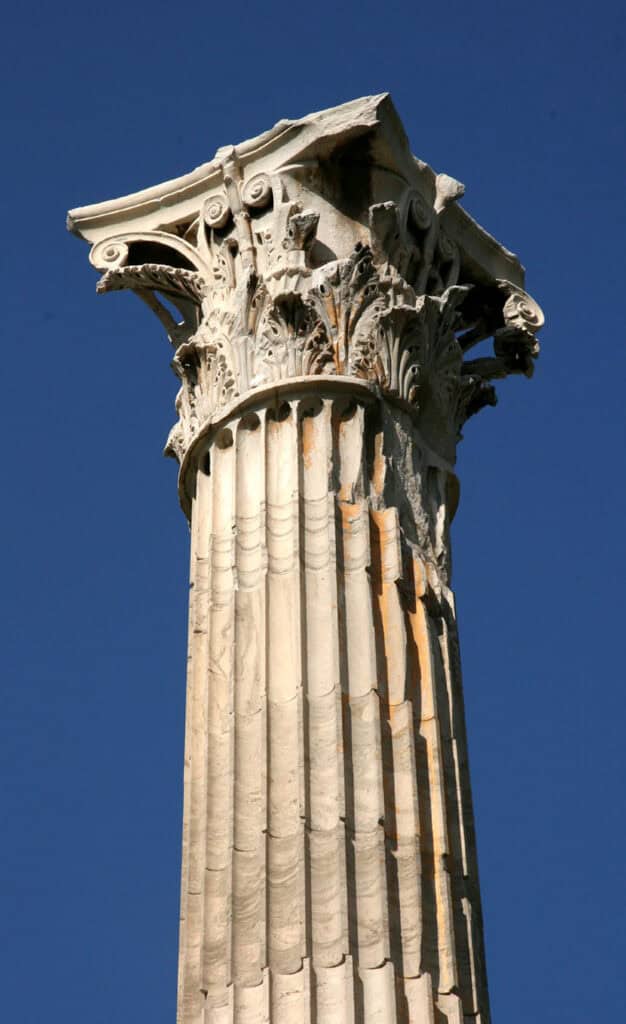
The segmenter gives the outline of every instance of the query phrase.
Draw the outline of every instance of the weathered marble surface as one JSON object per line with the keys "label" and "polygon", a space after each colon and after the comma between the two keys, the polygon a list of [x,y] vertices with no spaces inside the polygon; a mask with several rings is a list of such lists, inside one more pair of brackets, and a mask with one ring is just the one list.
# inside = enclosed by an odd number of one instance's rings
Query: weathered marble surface
{"label": "weathered marble surface", "polygon": [[[119,200],[71,212],[69,226],[93,245],[91,261],[103,273],[98,289],[131,288],[160,316],[175,350],[173,364],[181,383],[178,415],[165,450],[180,459],[180,498],[191,524],[191,577],[179,988],[179,1024],[303,1024],[488,1022],[489,1014],[454,600],[450,588],[449,525],[458,501],[454,457],[465,419],[495,399],[493,380],[515,373],[531,375],[543,314],[523,290],[522,266],[456,204],[464,187],[413,157],[389,97],[379,95],[278,126],[248,143],[219,150],[214,160],[182,178]],[[472,358],[471,349],[488,338],[491,353]]]}

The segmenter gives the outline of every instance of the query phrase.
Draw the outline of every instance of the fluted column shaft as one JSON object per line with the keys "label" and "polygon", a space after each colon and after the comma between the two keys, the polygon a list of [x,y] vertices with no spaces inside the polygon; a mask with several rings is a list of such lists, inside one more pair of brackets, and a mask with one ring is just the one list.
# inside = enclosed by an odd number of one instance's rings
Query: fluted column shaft
{"label": "fluted column shaft", "polygon": [[415,158],[389,96],[383,93],[287,122],[234,147],[220,147],[212,160],[188,174],[129,196],[71,211],[68,226],[92,245],[90,261],[101,273],[98,291],[132,290],[152,309],[168,333],[180,389],[165,452],[180,461],[179,497],[192,526],[178,1024],[487,1024],[489,1015],[454,601],[449,586],[449,526],[459,494],[453,466],[466,421],[496,400],[494,380],[533,373],[543,313],[524,289],[524,267],[458,204],[464,185]]}
{"label": "fluted column shaft", "polygon": [[443,568],[447,561],[446,468],[422,448],[408,413],[358,387],[342,389],[318,379],[313,388],[288,386],[224,418],[202,443],[192,505],[191,591],[179,1008],[180,1024],[335,1024],[488,1020],[473,831],[453,604]]}

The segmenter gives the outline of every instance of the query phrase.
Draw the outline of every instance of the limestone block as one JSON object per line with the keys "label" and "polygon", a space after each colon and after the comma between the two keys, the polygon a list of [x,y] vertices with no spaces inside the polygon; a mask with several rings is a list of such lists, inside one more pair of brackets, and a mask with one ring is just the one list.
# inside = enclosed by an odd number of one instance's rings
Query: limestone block
{"label": "limestone block", "polygon": [[308,720],[308,778],[309,800],[309,824],[312,829],[327,831],[336,827],[340,814],[339,791],[339,764],[337,744],[337,692],[333,689],[321,696],[309,697],[306,702],[306,709]]}
{"label": "limestone block", "polygon": [[208,731],[206,739],[208,746],[208,765],[206,815],[206,867],[214,870],[226,867],[229,862],[233,839],[233,803],[232,799],[233,777],[233,724],[232,716],[228,717],[226,730],[222,732]]}
{"label": "limestone block", "polygon": [[233,1024],[233,989],[231,985],[223,991],[221,998],[215,1002],[211,999],[207,999],[206,1003],[202,1012],[202,1024]]}
{"label": "limestone block", "polygon": [[416,600],[414,609],[409,611],[408,619],[413,643],[417,652],[419,676],[419,690],[417,695],[418,709],[418,717],[425,721],[436,717],[436,701],[433,658],[429,628],[428,617],[422,600]]}
{"label": "limestone block", "polygon": [[307,998],[309,978],[308,965],[303,965],[299,971],[292,973],[285,974],[272,970],[270,976],[270,1018],[273,1024],[292,1024],[293,1021],[305,1021],[305,1005]]}
{"label": "limestone block", "polygon": [[431,816],[430,829],[433,847],[437,855],[444,855],[449,853],[449,847],[445,800],[445,783],[441,745],[438,724],[436,719],[427,719],[421,723],[420,734],[424,739],[426,746],[428,766],[428,783],[429,787]]}
{"label": "limestone block", "polygon": [[406,630],[402,605],[397,584],[382,582],[377,598],[378,612],[381,632],[380,643],[381,651],[378,688],[382,698],[390,706],[402,704],[407,695],[407,673]]}
{"label": "limestone block", "polygon": [[265,899],[265,858],[260,849],[251,851],[234,850],[232,862],[232,977],[236,985],[255,986],[261,984],[263,965],[263,945],[261,931],[263,917],[261,904]]}
{"label": "limestone block", "polygon": [[234,1024],[269,1024],[270,1018],[269,995],[269,971],[264,969],[261,983],[255,986],[234,985]]}
{"label": "limestone block", "polygon": [[479,1013],[480,1003],[479,982],[477,964],[478,945],[480,938],[471,901],[465,895],[459,901],[461,905],[461,912],[455,919],[455,938],[463,930],[463,942],[458,941],[457,960],[460,983],[459,990],[465,1015],[475,1015]]}
{"label": "limestone block", "polygon": [[337,439],[336,443],[338,495],[339,502],[348,505],[356,504],[358,499],[364,492],[364,410],[362,406],[344,403],[343,410],[340,404],[336,409],[334,427]]}
{"label": "limestone block", "polygon": [[264,555],[265,464],[263,426],[258,414],[241,418],[236,426],[236,480],[235,484],[236,546],[237,581],[239,590],[251,590],[259,586],[263,580]]}
{"label": "limestone block", "polygon": [[349,772],[349,763],[346,771],[345,757],[346,743],[347,738],[344,734],[344,695],[340,687],[336,687],[336,711],[335,716],[337,732],[337,752],[339,817],[345,821],[346,819],[346,800],[345,796],[346,786],[346,773]]}
{"label": "limestone block", "polygon": [[305,602],[306,691],[311,699],[327,694],[338,681],[336,572],[331,532],[329,496],[330,416],[330,407],[328,403],[322,405],[315,415],[304,414],[301,421],[302,443],[301,459],[302,487],[303,549]]}
{"label": "limestone block", "polygon": [[372,551],[373,573],[376,583],[376,597],[378,618],[377,627],[380,633],[378,645],[379,653],[379,692],[387,704],[396,705],[405,701],[407,676],[407,650],[405,614],[397,584],[402,575],[399,522],[397,508],[372,510]]}
{"label": "limestone block", "polygon": [[269,964],[273,973],[293,973],[300,970],[302,957],[304,901],[304,891],[302,871],[303,851],[303,835],[295,835],[279,838],[269,835],[267,841],[268,913],[267,927]]}
{"label": "limestone block", "polygon": [[354,1018],[352,965],[350,959],[329,967],[314,967],[315,1003],[317,1015],[317,1024],[349,1024]]}
{"label": "limestone block", "polygon": [[458,987],[458,979],[451,884],[450,877],[441,858],[435,860],[435,874],[434,878],[435,888],[438,943],[439,976],[438,987],[440,992],[448,992]]}
{"label": "limestone block", "polygon": [[415,763],[415,753],[413,729],[413,710],[409,701],[391,707],[387,710],[383,707],[380,712],[384,717],[382,725],[382,753],[385,806],[384,826],[386,835],[393,840],[409,840],[419,834],[418,799]]}
{"label": "limestone block", "polygon": [[240,850],[256,850],[263,831],[266,826],[266,794],[267,780],[265,750],[266,742],[265,719],[264,710],[251,715],[234,715],[234,846]]}
{"label": "limestone block", "polygon": [[296,695],[300,685],[301,662],[299,632],[300,628],[300,616],[295,575],[277,575],[270,569],[268,583],[267,606],[268,625],[267,644],[267,663],[268,667],[267,684],[268,698],[275,703],[291,701]]}
{"label": "limestone block", "polygon": [[340,962],[347,951],[344,942],[343,911],[343,881],[340,860],[340,840],[343,840],[343,829],[336,827],[325,832],[310,831],[307,835],[310,866],[312,957],[314,967],[331,967]]}
{"label": "limestone block", "polygon": [[464,1024],[464,1018],[460,998],[456,995],[451,993],[449,994],[438,994],[436,1001],[436,1006],[445,1024]]}
{"label": "limestone block", "polygon": [[241,589],[241,574],[239,574],[240,582],[235,601],[235,621],[234,706],[239,715],[249,715],[257,713],[263,709],[265,698],[265,593],[258,587],[254,589]]}
{"label": "limestone block", "polygon": [[395,982],[393,966],[389,961],[375,968],[369,969],[360,968],[359,975],[363,990],[363,1018],[364,1024],[386,1024],[396,1021],[395,988]]}
{"label": "limestone block", "polygon": [[352,949],[359,966],[367,968],[379,966],[388,954],[388,938],[386,930],[386,905],[387,899],[385,878],[383,833],[380,828],[371,833],[358,833],[347,838],[351,853],[350,861],[354,872],[347,877],[349,907],[353,908],[355,923],[350,922]]}
{"label": "limestone block", "polygon": [[345,730],[349,747],[345,754],[350,757],[351,770],[345,784],[351,788],[346,794],[346,820],[355,831],[369,833],[376,828],[383,814],[381,799],[381,774],[379,703],[375,692],[371,690],[364,695],[351,698],[345,705]]}
{"label": "limestone block", "polygon": [[[310,568],[310,553],[306,553],[304,580],[305,596],[306,684],[307,694],[313,699],[326,694],[331,691],[338,681],[338,663],[336,644],[336,618],[337,614],[336,597],[335,567],[328,552],[326,565],[319,568]],[[328,534],[328,506],[325,498],[323,504],[324,518],[322,528]],[[305,523],[309,523],[310,510],[305,508]]]}
{"label": "limestone block", "polygon": [[284,703],[268,702],[268,825],[271,835],[275,837],[292,836],[301,830],[300,813],[300,786],[299,771],[300,755],[298,710],[298,700],[296,696]]}
{"label": "limestone block", "polygon": [[405,978],[398,981],[398,993],[397,997],[398,1003],[402,1001],[405,1006],[407,1024],[436,1024],[431,978],[429,974],[424,974],[419,977]]}
{"label": "limestone block", "polygon": [[346,646],[347,684],[351,698],[363,696],[376,687],[377,678],[371,591],[370,582],[366,569],[369,564],[369,535],[367,514],[363,505],[340,502],[339,507],[341,522],[343,553],[343,572],[342,585],[345,622]]}
{"label": "limestone block", "polygon": [[422,905],[422,884],[419,853],[416,837],[394,846],[388,845],[386,855],[390,940],[395,962],[401,964],[401,973],[407,977],[413,977],[420,974],[422,966],[422,944],[423,928]]}
{"label": "limestone block", "polygon": [[205,937],[203,951],[203,968],[204,988],[219,1001],[231,979],[231,968],[230,961],[232,910],[230,894],[231,890],[231,866],[216,870],[207,870],[205,878],[204,894],[204,911]]}

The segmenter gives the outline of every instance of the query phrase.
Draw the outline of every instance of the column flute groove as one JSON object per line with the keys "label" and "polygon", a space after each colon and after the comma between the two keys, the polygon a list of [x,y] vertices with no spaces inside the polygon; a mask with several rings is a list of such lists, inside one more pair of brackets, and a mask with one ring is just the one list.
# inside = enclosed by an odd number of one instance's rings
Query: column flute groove
{"label": "column flute groove", "polygon": [[212,541],[212,577],[209,639],[207,748],[209,761],[206,812],[206,854],[204,972],[203,984],[208,1008],[224,1006],[230,999],[231,967],[233,807],[233,764],[234,584],[234,524],[235,452],[232,429],[224,428],[217,436],[211,459],[213,482]]}
{"label": "column flute groove", "polygon": [[189,816],[187,825],[189,837],[188,855],[185,873],[188,880],[185,927],[181,940],[185,942],[185,956],[181,958],[183,965],[183,1021],[200,1022],[203,1004],[202,959],[204,928],[204,899],[207,819],[205,810],[208,784],[208,759],[207,750],[208,716],[209,613],[211,578],[212,501],[212,479],[200,470],[196,482],[193,529],[196,551],[193,597],[193,631],[191,641],[191,711],[188,721],[187,744],[189,751]]}
{"label": "column flute groove", "polygon": [[235,727],[233,891],[233,930],[232,937],[233,981],[236,986],[256,986],[262,983],[265,947],[263,906],[265,902],[266,759],[265,622],[265,582],[264,531],[265,487],[264,430],[261,418],[254,413],[239,420],[236,435],[236,522],[235,675],[234,695]]}
{"label": "column flute groove", "polygon": [[[196,593],[199,585],[197,577],[198,543],[198,529],[199,517],[197,513],[197,491],[193,498],[190,522],[189,596],[187,647],[187,677],[185,711],[185,746],[183,776],[183,817],[181,863],[180,908],[179,941],[181,949],[187,949],[187,925],[189,880],[191,789],[191,730],[194,696],[194,673],[195,667],[194,654]],[[183,967],[184,959],[179,956],[177,986],[177,1024],[181,1024],[185,980]]]}
{"label": "column flute groove", "polygon": [[313,967],[334,967],[342,962],[346,952],[344,943],[339,838],[340,825],[337,701],[338,676],[336,602],[332,580],[335,569],[329,530],[329,480],[331,449],[331,405],[318,401],[311,405],[303,402],[300,407],[301,449],[301,500],[303,512],[304,622],[307,746],[307,805],[306,810],[311,916],[311,956]]}
{"label": "column flute groove", "polygon": [[279,1004],[280,976],[294,974],[302,969],[303,947],[303,832],[300,800],[299,701],[301,697],[301,672],[299,592],[299,564],[297,542],[298,479],[297,474],[297,431],[294,411],[287,402],[276,409],[269,409],[267,416],[267,457],[268,637],[267,663],[268,667],[268,910],[267,939],[272,1007]]}

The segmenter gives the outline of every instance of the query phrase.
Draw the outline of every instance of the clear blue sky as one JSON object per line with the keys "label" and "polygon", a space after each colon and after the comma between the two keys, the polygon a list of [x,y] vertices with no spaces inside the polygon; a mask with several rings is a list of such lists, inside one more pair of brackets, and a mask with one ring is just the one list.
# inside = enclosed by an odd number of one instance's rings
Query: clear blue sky
{"label": "clear blue sky", "polygon": [[624,304],[626,25],[622,3],[385,3],[145,4],[62,5],[15,4],[4,16],[0,74],[4,99],[2,218],[5,482],[2,506],[2,797],[0,1017],[10,1023],[173,1024],[175,1011],[188,535],[176,498],[175,466],[159,454],[174,416],[168,346],[158,322],[130,295],[97,298],[87,247],[64,233],[66,208],[124,194],[188,171],[225,143],[241,141],[276,122],[366,94],[390,90],[417,155],[466,183],[465,207],[524,260],[529,288],[548,316],[536,378],[502,383],[499,406],[470,421],[458,459],[463,495],[454,531],[454,554],[494,1024],[589,1023],[623,1018],[626,995],[624,768],[625,389],[626,357]]}

